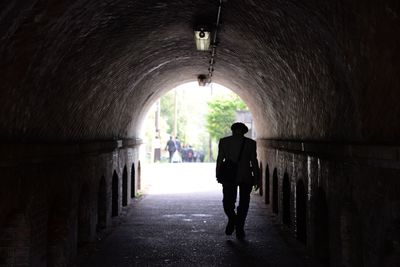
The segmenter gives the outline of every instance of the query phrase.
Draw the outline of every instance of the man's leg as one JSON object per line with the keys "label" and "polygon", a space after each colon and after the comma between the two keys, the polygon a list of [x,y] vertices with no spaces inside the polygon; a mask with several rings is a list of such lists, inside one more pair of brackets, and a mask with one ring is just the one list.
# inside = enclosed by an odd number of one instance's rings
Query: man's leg
{"label": "man's leg", "polygon": [[173,152],[171,151],[169,151],[169,161],[171,164],[172,160]]}
{"label": "man's leg", "polygon": [[226,227],[225,232],[227,235],[231,235],[233,233],[236,221],[235,204],[237,196],[237,185],[233,184],[225,184],[227,183],[223,184],[223,203],[224,211],[228,218],[228,223]]}
{"label": "man's leg", "polygon": [[244,229],[245,222],[247,215],[249,207],[250,198],[250,194],[252,190],[252,185],[245,184],[241,184],[240,186],[239,184],[239,196],[240,194],[239,200],[239,204],[237,208],[237,215],[236,230],[236,234],[239,239],[240,239],[244,238],[245,234]]}

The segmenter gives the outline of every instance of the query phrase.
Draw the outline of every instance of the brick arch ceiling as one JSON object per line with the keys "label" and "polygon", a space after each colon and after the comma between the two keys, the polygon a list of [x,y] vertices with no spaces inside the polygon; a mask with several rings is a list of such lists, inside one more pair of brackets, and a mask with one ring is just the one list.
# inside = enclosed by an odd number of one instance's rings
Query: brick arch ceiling
{"label": "brick arch ceiling", "polygon": [[[212,23],[215,19],[217,7],[212,0],[153,1],[100,1],[89,0],[47,2],[41,1],[5,1],[0,5],[1,61],[0,136],[11,141],[25,140],[70,141],[134,137],[138,135],[139,124],[150,105],[166,91],[182,83],[195,80],[198,74],[207,73],[209,54],[194,50],[192,28],[196,20],[206,17]],[[371,71],[367,62],[364,74],[361,70],[362,56],[355,50],[346,25],[352,18],[352,10],[340,13],[350,7],[337,5],[333,7],[320,0],[304,6],[294,1],[262,0],[244,1],[230,0],[224,2],[214,76],[214,81],[232,89],[244,99],[253,111],[259,137],[264,138],[361,141],[378,139],[390,141],[400,132],[381,128],[383,109],[378,107],[369,112],[368,102],[375,96],[372,89],[363,87],[366,83],[362,75]],[[399,80],[387,84],[388,96],[382,102],[390,106],[392,93]],[[392,117],[385,115],[388,121],[398,114],[399,108],[394,108]],[[396,64],[386,75],[395,77]],[[370,52],[375,44],[365,43]],[[363,30],[362,24],[357,30],[362,38]],[[399,54],[392,48],[391,56]],[[360,96],[364,89],[364,99]]]}

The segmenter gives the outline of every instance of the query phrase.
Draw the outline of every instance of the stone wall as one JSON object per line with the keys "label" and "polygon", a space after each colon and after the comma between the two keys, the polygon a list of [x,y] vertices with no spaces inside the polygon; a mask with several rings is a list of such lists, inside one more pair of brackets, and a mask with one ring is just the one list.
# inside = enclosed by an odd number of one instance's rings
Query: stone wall
{"label": "stone wall", "polygon": [[[136,175],[132,184],[132,167],[137,174],[139,142],[126,140],[124,141],[73,145],[49,145],[1,146],[2,156],[1,171],[0,204],[0,266],[66,266],[75,260],[80,247],[87,242],[95,241],[99,232],[104,230],[112,225],[114,219],[120,215],[124,207],[130,204],[137,191],[136,187],[140,178]],[[117,189],[113,189],[113,175],[117,178]],[[113,207],[113,198],[117,206]],[[112,214],[112,210],[116,210],[117,214]]]}
{"label": "stone wall", "polygon": [[[378,147],[349,145],[338,145],[303,142],[291,142],[267,140],[259,140],[258,145],[260,161],[264,167],[264,174],[268,167],[268,175],[264,175],[264,193],[268,188],[265,184],[269,182],[269,204],[272,210],[282,224],[286,226],[294,236],[304,243],[310,253],[323,262],[330,263],[330,266],[396,266],[400,259],[400,168],[399,147],[382,146]],[[273,182],[273,172],[277,170],[278,187],[274,189]],[[285,198],[287,189],[289,193],[289,202]],[[273,211],[274,204],[278,205],[278,211]],[[285,185],[285,177],[289,178],[289,184]],[[277,195],[277,203],[274,203],[273,195]],[[265,179],[269,176],[269,181]]]}

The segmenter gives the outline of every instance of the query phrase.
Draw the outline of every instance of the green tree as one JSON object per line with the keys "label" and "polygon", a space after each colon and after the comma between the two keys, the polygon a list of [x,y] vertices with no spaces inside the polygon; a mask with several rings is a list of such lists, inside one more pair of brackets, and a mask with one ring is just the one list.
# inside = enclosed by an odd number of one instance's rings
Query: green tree
{"label": "green tree", "polygon": [[174,92],[175,91],[171,90],[161,98],[160,103],[161,101],[160,107],[161,113],[160,111],[161,117],[162,117],[166,120],[168,128],[166,131],[172,134],[174,122]]}
{"label": "green tree", "polygon": [[245,104],[238,96],[234,95],[230,95],[222,98],[221,97],[215,98],[208,102],[208,112],[206,116],[206,127],[209,132],[212,139],[217,140],[222,137],[229,135],[230,131],[230,126],[235,120],[235,112],[241,110],[247,110],[247,106]]}
{"label": "green tree", "polygon": [[166,130],[169,134],[173,135],[174,128],[175,104],[177,109],[177,131],[176,135],[180,138],[181,142],[186,142],[186,129],[188,122],[188,111],[189,107],[187,107],[183,104],[185,100],[184,91],[175,89],[170,91],[160,98],[161,105],[160,103],[161,113],[160,111],[161,116],[167,123],[168,128],[164,130]]}

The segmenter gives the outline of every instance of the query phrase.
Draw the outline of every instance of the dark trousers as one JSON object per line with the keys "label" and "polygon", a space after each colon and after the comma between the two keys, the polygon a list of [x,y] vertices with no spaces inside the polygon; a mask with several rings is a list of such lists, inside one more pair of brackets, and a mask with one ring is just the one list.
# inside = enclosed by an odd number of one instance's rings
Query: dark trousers
{"label": "dark trousers", "polygon": [[171,163],[172,162],[172,158],[175,151],[173,151],[169,150],[169,162]]}
{"label": "dark trousers", "polygon": [[[237,228],[243,228],[244,226],[249,207],[250,199],[250,194],[252,190],[252,185],[246,184],[235,185],[233,184],[223,184],[223,205],[225,213],[230,220],[235,220]],[[237,197],[237,190],[239,186],[239,204],[237,208],[237,215],[235,212],[235,205]]]}

